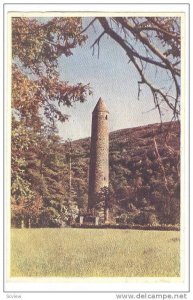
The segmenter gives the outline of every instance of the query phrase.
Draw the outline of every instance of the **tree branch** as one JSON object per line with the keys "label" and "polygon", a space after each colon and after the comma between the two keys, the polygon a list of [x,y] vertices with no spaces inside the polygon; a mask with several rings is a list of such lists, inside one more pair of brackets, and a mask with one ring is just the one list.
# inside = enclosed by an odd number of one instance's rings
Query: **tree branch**
{"label": "tree branch", "polygon": [[153,45],[150,43],[145,34],[138,32],[138,30],[128,23],[130,22],[124,18],[118,17],[114,18],[124,27],[128,29],[129,31],[133,33],[134,37],[135,36],[144,44],[158,57],[162,60],[168,69],[174,74],[178,76],[180,76],[180,75],[179,71],[174,68],[173,67],[166,57]]}
{"label": "tree branch", "polygon": [[91,46],[90,48],[92,48],[97,44],[99,44],[100,40],[102,37],[106,32],[107,31],[103,31],[100,35]]}
{"label": "tree branch", "polygon": [[[131,62],[133,63],[141,77],[141,82],[142,82],[148,85],[148,86],[151,90],[154,97],[154,100],[155,104],[158,108],[159,112],[160,112],[159,104],[157,101],[157,95],[160,94],[160,95],[171,109],[173,110],[174,114],[174,115],[178,115],[179,113],[177,109],[178,95],[179,97],[178,91],[175,100],[175,106],[171,103],[169,101],[166,95],[159,89],[154,87],[148,80],[145,76],[143,72],[136,61],[134,57],[133,52],[128,45],[126,45],[123,39],[111,28],[110,27],[106,19],[107,18],[98,18],[99,21],[102,26],[107,34],[119,44],[126,52]],[[160,116],[161,118],[161,113]]]}
{"label": "tree branch", "polygon": [[80,34],[84,33],[92,24],[93,26],[93,24],[97,18],[96,17],[83,29],[80,33]]}
{"label": "tree branch", "polygon": [[174,34],[170,32],[168,32],[160,28],[152,27],[153,26],[150,26],[146,27],[139,27],[134,29],[139,32],[144,31],[154,31],[162,33],[171,38],[172,38],[178,42],[180,42],[180,37],[179,37]]}

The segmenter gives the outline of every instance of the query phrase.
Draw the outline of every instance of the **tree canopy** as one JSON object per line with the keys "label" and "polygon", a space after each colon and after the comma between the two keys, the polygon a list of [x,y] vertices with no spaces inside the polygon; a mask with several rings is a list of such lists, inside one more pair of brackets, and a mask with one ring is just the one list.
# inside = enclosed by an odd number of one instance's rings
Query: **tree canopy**
{"label": "tree canopy", "polygon": [[[82,27],[82,22],[81,18],[53,18],[45,23],[33,18],[17,17],[12,19],[12,53],[13,57],[12,82],[12,99],[13,107],[19,114],[20,118],[25,119],[27,125],[32,126],[35,118],[36,124],[39,119],[49,121],[53,123],[55,119],[63,122],[69,117],[61,112],[60,106],[71,106],[73,102],[77,101],[84,102],[87,96],[91,92],[89,84],[78,83],[75,85],[70,85],[70,83],[61,80],[58,70],[58,59],[61,55],[68,56],[72,55],[74,47],[81,46],[85,43],[87,36],[81,33]],[[46,118],[42,119],[42,112]]]}

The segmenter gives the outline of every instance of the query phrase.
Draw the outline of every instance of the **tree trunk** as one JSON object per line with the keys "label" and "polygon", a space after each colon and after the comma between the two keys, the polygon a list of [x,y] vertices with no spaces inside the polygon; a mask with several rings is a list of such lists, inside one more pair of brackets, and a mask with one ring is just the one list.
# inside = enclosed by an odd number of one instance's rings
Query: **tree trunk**
{"label": "tree trunk", "polygon": [[107,223],[109,222],[109,208],[108,207],[104,209],[104,222]]}
{"label": "tree trunk", "polygon": [[24,220],[23,218],[21,221],[21,228],[23,229],[25,227]]}

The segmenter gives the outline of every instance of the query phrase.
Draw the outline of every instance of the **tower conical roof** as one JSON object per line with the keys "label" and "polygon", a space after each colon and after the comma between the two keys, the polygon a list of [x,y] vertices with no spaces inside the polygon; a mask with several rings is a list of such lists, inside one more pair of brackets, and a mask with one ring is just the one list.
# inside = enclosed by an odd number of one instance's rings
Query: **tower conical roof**
{"label": "tower conical roof", "polygon": [[93,113],[98,112],[105,112],[109,113],[109,112],[105,103],[103,99],[102,101],[102,97],[101,99],[100,97],[93,111]]}

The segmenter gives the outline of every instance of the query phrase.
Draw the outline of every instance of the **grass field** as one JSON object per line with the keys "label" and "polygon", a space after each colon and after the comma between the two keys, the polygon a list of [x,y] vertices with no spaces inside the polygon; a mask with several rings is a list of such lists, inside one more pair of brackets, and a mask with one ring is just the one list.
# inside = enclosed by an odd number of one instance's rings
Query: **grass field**
{"label": "grass field", "polygon": [[36,276],[43,277],[47,276],[78,277],[104,276],[105,277],[173,277],[180,276],[180,233],[175,231],[148,231],[128,230],[106,229],[74,229],[70,228],[64,229],[11,229],[11,276]]}

